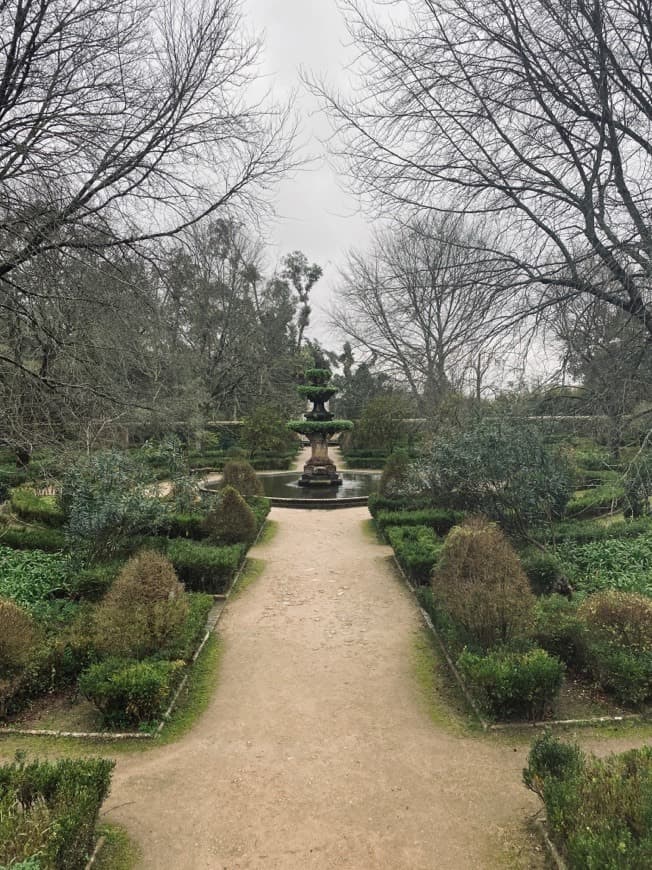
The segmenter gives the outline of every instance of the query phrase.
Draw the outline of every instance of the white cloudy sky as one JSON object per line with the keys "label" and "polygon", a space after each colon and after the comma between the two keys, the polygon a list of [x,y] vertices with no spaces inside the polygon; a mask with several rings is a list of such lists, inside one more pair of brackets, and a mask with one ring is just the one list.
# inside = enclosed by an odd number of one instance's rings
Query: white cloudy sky
{"label": "white cloudy sky", "polygon": [[264,36],[264,48],[262,70],[272,94],[281,101],[296,91],[296,108],[300,124],[299,138],[303,155],[316,155],[317,159],[293,177],[282,182],[274,203],[276,216],[265,228],[272,262],[294,249],[302,250],[310,260],[319,263],[324,268],[324,276],[313,291],[313,314],[310,334],[327,343],[327,311],[337,279],[337,267],[342,263],[347,247],[353,244],[363,246],[369,238],[370,228],[355,199],[342,188],[334,171],[324,159],[325,146],[321,142],[330,134],[329,124],[317,101],[301,83],[300,70],[319,77],[325,76],[332,85],[346,88],[347,79],[346,66],[354,56],[342,16],[334,0],[243,0],[243,9],[248,27]]}

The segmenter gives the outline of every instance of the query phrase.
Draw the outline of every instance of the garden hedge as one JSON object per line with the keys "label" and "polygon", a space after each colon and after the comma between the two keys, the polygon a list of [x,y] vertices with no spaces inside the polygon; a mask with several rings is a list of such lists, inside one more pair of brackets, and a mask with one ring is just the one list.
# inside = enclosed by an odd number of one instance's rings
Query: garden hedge
{"label": "garden hedge", "polygon": [[114,761],[97,758],[93,759],[64,759],[56,761],[35,761],[27,763],[21,759],[0,767],[0,865],[9,867],[36,856],[38,863],[31,865],[42,870],[83,870],[94,848],[95,830],[101,805],[108,793]]}
{"label": "garden hedge", "polygon": [[227,546],[211,546],[190,540],[173,539],[168,542],[166,549],[167,556],[171,560],[178,575],[189,591],[206,592],[213,594],[222,594],[228,591],[243,560],[247,549],[245,545],[239,544]]}
{"label": "garden hedge", "polygon": [[58,505],[54,496],[38,496],[33,489],[26,487],[19,487],[12,490],[10,497],[11,506],[15,513],[26,521],[40,523],[53,527],[61,527],[65,521],[64,513]]}
{"label": "garden hedge", "polygon": [[443,541],[439,540],[434,531],[426,526],[419,525],[415,526],[392,526],[385,528],[386,536],[396,555],[398,562],[409,577],[418,585],[425,585],[429,584],[432,571],[443,545]]}
{"label": "garden hedge", "polygon": [[439,535],[446,535],[453,526],[460,524],[467,517],[465,512],[442,508],[427,508],[420,510],[381,511],[376,514],[375,521],[380,531],[384,534],[386,529],[391,526],[426,526],[432,529]]}

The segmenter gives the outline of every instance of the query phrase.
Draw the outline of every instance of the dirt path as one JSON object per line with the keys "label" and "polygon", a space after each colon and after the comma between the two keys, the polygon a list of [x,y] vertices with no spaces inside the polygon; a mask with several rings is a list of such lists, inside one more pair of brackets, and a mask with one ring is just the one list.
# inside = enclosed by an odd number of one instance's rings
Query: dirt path
{"label": "dirt path", "polygon": [[[519,782],[525,752],[461,736],[433,724],[414,673],[414,646],[421,629],[413,603],[388,563],[388,550],[363,533],[366,510],[309,511],[276,509],[272,515],[280,524],[274,540],[253,553],[267,562],[261,577],[229,605],[220,628],[226,647],[212,703],[193,731],[176,744],[118,761],[107,818],[125,825],[144,851],[142,867],[181,870],[256,868],[275,870],[346,868],[350,870],[502,867],[505,842],[523,839],[523,820],[537,805]],[[529,857],[520,866],[539,866]]]}

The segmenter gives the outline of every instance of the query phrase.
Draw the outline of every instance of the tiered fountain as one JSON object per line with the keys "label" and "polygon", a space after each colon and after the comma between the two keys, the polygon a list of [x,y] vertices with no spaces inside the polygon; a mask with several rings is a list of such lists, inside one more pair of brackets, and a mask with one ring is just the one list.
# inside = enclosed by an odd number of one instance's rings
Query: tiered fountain
{"label": "tiered fountain", "polygon": [[328,453],[329,439],[339,432],[352,429],[354,424],[348,420],[335,420],[333,414],[326,409],[326,404],[338,391],[328,385],[332,373],[326,369],[314,368],[306,371],[305,375],[308,383],[298,387],[299,395],[313,403],[312,409],[304,415],[305,420],[296,420],[288,422],[288,428],[307,437],[310,441],[311,455],[298,482],[300,486],[311,487],[332,487],[342,485],[342,479]]}

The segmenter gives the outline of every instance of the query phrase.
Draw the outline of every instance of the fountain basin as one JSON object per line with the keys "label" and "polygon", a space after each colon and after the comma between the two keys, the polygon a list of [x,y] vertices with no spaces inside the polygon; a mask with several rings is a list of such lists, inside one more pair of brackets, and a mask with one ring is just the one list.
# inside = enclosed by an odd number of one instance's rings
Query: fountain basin
{"label": "fountain basin", "polygon": [[[377,491],[381,473],[377,471],[360,471],[341,471],[342,483],[337,486],[311,486],[299,485],[300,472],[295,471],[285,472],[262,472],[257,475],[263,484],[265,497],[269,497],[273,506],[280,507],[329,509],[359,506],[366,506],[369,495]],[[204,484],[204,488],[210,491],[219,488],[219,481],[211,481]]]}

